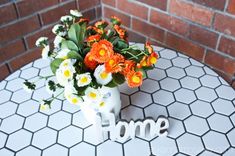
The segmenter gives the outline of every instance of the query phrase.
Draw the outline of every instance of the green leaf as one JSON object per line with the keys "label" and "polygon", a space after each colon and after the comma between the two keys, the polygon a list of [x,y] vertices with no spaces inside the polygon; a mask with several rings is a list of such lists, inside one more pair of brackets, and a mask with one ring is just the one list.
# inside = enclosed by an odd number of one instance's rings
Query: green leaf
{"label": "green leaf", "polygon": [[125,82],[125,78],[123,74],[117,73],[116,73],[112,74],[112,75],[114,83],[117,83],[115,84],[119,85]]}
{"label": "green leaf", "polygon": [[124,40],[120,39],[119,41],[118,39],[117,45],[118,49],[124,49],[129,47],[128,43]]}
{"label": "green leaf", "polygon": [[77,51],[79,50],[77,46],[73,41],[65,40],[63,42],[62,40],[61,47],[63,49],[68,49],[72,50]]}
{"label": "green leaf", "polygon": [[77,59],[81,61],[83,60],[83,59],[79,53],[75,51],[70,51],[67,55],[68,58],[73,59]]}
{"label": "green leaf", "polygon": [[58,69],[60,65],[63,61],[63,59],[57,58],[51,62],[50,66],[53,73],[55,74],[56,70]]}
{"label": "green leaf", "polygon": [[108,87],[113,88],[117,86],[119,84],[116,84],[113,80],[106,85],[104,86]]}
{"label": "green leaf", "polygon": [[135,71],[139,71],[142,72],[143,78],[143,79],[147,78],[147,76],[145,70],[142,68],[136,68]]}
{"label": "green leaf", "polygon": [[85,37],[86,31],[86,23],[84,23],[81,25],[78,24],[78,23],[74,23],[76,24],[71,25],[70,30],[69,28],[68,35],[69,39],[73,41],[73,42],[77,44],[77,45],[81,50],[82,46],[82,43]]}

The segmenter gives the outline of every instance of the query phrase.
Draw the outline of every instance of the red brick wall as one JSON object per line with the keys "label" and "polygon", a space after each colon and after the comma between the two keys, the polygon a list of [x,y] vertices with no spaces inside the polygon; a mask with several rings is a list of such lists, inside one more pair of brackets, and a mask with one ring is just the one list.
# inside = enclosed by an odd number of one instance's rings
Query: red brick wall
{"label": "red brick wall", "polygon": [[159,0],[102,0],[102,10],[104,18],[108,18],[112,15],[116,15],[122,18],[126,28],[131,32],[130,36],[130,40],[135,40],[141,42],[149,40],[156,44],[174,49],[186,54],[208,65],[214,69],[235,87],[235,7],[235,0]]}
{"label": "red brick wall", "polygon": [[96,21],[101,18],[101,5],[100,0],[17,0],[13,2],[10,0],[0,0],[0,73],[0,80],[4,79],[8,75],[21,67],[35,59],[40,57],[41,51],[35,47],[35,42],[39,36],[47,36],[52,39],[54,35],[52,34],[51,30],[54,24],[59,21],[60,17],[63,15],[68,14],[70,9],[75,9],[77,8],[81,10],[86,18],[89,18],[92,22]]}

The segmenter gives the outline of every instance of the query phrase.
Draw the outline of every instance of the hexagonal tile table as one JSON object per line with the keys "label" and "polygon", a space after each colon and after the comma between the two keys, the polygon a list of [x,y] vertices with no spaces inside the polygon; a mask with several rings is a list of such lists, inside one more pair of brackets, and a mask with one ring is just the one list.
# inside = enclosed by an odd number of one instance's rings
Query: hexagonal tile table
{"label": "hexagonal tile table", "polygon": [[[96,141],[96,137],[93,126],[88,123],[83,116],[78,106],[72,105],[59,96],[52,104],[52,109],[45,111],[40,111],[37,100],[49,97],[44,87],[45,81],[43,80],[37,81],[37,87],[35,93],[26,93],[22,88],[22,83],[26,79],[34,81],[40,76],[45,76],[50,74],[49,62],[39,59],[25,66],[8,77],[0,83],[0,156],[50,156],[54,155],[59,156],[74,156],[78,155],[85,156],[171,156],[193,156],[197,155],[204,156],[235,156],[235,91],[217,74],[206,66],[186,56],[171,50],[158,47],[154,47],[159,54],[160,58],[154,69],[147,72],[147,77],[144,81],[142,86],[138,88],[130,89],[125,83],[119,87],[121,93],[122,107],[120,118],[128,121],[142,119],[149,117],[156,119],[161,115],[168,117],[170,122],[169,135],[166,137],[158,137],[150,139],[137,137],[136,139],[123,142],[112,142],[107,138],[104,143]],[[142,44],[137,45],[143,48]]]}

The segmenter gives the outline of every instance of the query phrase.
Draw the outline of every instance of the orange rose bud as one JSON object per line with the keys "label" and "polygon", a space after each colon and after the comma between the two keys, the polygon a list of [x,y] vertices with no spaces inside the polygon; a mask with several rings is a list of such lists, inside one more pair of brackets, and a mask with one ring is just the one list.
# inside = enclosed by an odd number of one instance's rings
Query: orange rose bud
{"label": "orange rose bud", "polygon": [[92,54],[90,52],[88,53],[87,53],[85,57],[84,62],[86,66],[87,67],[92,70],[94,70],[98,64],[93,58]]}
{"label": "orange rose bud", "polygon": [[147,59],[147,65],[150,66],[156,63],[159,57],[157,53],[154,52],[152,53],[151,54]]}
{"label": "orange rose bud", "polygon": [[147,58],[149,57],[145,56],[144,56],[140,62],[140,63],[137,64],[137,68],[141,68],[148,65],[147,62]]}
{"label": "orange rose bud", "polygon": [[78,22],[80,25],[84,23],[86,23],[88,26],[89,22],[89,19],[83,18],[81,18]]}
{"label": "orange rose bud", "polygon": [[99,34],[97,34],[95,35],[90,36],[87,38],[87,42],[89,42],[90,43],[99,41],[101,37]]}
{"label": "orange rose bud", "polygon": [[100,28],[98,29],[103,29],[107,27],[108,23],[106,21],[102,20],[103,21],[99,21],[95,23],[95,27]]}
{"label": "orange rose bud", "polygon": [[114,25],[114,28],[115,30],[118,34],[121,39],[126,39],[126,30],[117,25]]}
{"label": "orange rose bud", "polygon": [[128,86],[132,88],[135,87],[140,87],[138,86],[142,85],[143,80],[143,76],[142,72],[138,71],[137,72],[133,71],[132,70],[129,74],[128,72],[127,78],[127,82]]}
{"label": "orange rose bud", "polygon": [[105,40],[101,40],[98,42],[96,42],[93,44],[91,49],[90,52],[92,55],[94,60],[98,62],[99,63],[104,63],[108,61],[114,54],[112,42],[111,44],[109,41]]}
{"label": "orange rose bud", "polygon": [[134,70],[135,65],[136,65],[134,61],[130,60],[125,60],[124,65],[124,67],[122,73],[126,76],[130,71]]}
{"label": "orange rose bud", "polygon": [[149,44],[151,43],[147,42],[145,44],[145,48],[149,53],[150,54],[154,52],[153,49],[153,47]]}
{"label": "orange rose bud", "polygon": [[115,16],[111,16],[111,23],[113,23],[115,25],[121,25],[121,19]]}
{"label": "orange rose bud", "polygon": [[122,66],[119,64],[124,62],[124,57],[120,54],[116,53],[111,59],[106,62],[105,61],[105,66],[106,72],[116,73],[121,71],[122,70]]}

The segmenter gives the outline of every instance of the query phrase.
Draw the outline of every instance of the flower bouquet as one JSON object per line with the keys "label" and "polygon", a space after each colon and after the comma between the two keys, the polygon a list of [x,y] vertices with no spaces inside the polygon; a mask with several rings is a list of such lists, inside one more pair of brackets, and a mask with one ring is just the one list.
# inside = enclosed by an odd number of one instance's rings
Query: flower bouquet
{"label": "flower bouquet", "polygon": [[[117,87],[126,81],[129,87],[139,87],[146,75],[146,70],[152,69],[154,64],[157,62],[158,56],[153,50],[152,46],[147,42],[144,47],[143,51],[134,45],[130,46],[127,39],[128,36],[126,30],[121,27],[121,20],[113,15],[111,18],[111,22],[109,23],[103,20],[97,22],[92,26],[88,26],[90,20],[82,18],[82,14],[76,10],[71,10],[70,15],[62,16],[61,19],[61,23],[54,26],[52,31],[56,36],[52,45],[50,43],[47,37],[40,37],[36,42],[36,46],[42,47],[42,58],[50,60],[50,67],[53,75],[44,78],[47,80],[46,89],[53,94],[51,98],[42,100],[40,108],[45,109],[51,107],[51,103],[59,94],[63,94],[66,99],[72,104],[84,106],[95,112],[115,111],[117,115],[120,110],[120,94]],[[36,86],[34,82],[25,81],[24,84],[25,88],[29,90],[34,90]],[[56,95],[57,90],[61,90],[61,92]]]}

